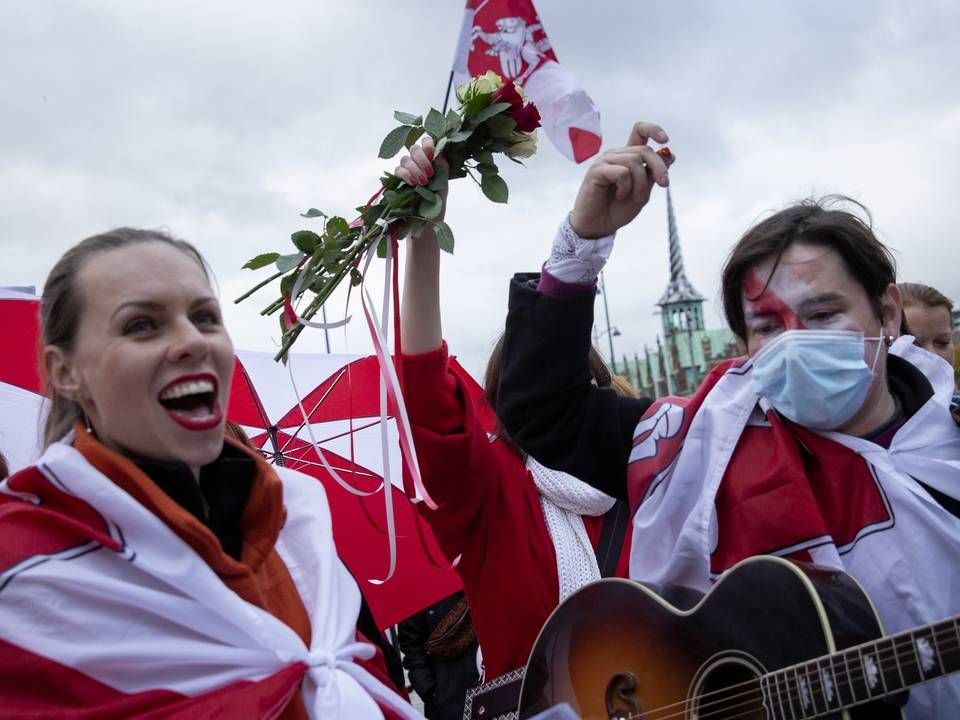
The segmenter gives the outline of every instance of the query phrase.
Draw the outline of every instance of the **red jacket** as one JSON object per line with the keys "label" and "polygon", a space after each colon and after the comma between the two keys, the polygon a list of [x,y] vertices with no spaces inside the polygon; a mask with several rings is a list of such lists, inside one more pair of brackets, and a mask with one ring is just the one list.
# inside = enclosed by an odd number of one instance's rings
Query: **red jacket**
{"label": "red jacket", "polygon": [[[558,604],[559,592],[556,557],[535,485],[519,456],[503,441],[490,442],[483,418],[482,397],[477,397],[476,384],[462,369],[449,365],[446,344],[434,352],[400,358],[405,398],[421,472],[427,490],[439,506],[435,512],[418,505],[448,559],[462,556],[456,572],[461,576],[484,660],[487,681],[525,664],[540,629]],[[585,525],[592,542],[597,544],[603,519],[584,516]],[[617,576],[626,578],[630,538],[628,531],[617,567]]]}

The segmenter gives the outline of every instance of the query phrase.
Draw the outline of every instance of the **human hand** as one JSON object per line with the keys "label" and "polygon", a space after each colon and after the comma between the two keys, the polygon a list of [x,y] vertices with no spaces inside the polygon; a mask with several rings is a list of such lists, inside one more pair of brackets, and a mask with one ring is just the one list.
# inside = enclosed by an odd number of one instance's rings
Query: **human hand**
{"label": "human hand", "polygon": [[669,183],[668,166],[663,157],[647,144],[650,139],[660,143],[669,141],[666,132],[656,124],[639,122],[634,125],[626,146],[603,153],[588,169],[578,193],[570,219],[574,231],[582,238],[593,239],[610,235],[633,220],[648,201],[654,184],[667,187]]}
{"label": "human hand", "polygon": [[[445,157],[441,154],[436,157],[434,140],[426,134],[421,141],[410,148],[410,152],[401,159],[393,174],[405,183],[415,186],[426,186],[435,172],[435,168],[440,168],[448,172],[449,166]],[[447,189],[438,192],[443,200],[443,206],[436,220],[441,222],[445,215],[447,196]],[[432,234],[432,224],[428,224],[428,228],[421,235]]]}

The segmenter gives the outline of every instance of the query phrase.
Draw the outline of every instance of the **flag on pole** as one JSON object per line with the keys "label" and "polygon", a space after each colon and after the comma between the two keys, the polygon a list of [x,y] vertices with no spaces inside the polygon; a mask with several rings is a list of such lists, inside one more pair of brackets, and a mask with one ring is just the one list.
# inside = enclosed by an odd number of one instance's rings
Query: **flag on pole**
{"label": "flag on pole", "polygon": [[598,153],[601,143],[600,115],[597,107],[573,75],[559,64],[531,0],[468,0],[453,65],[454,83],[461,84],[490,70],[522,86],[541,114],[542,127],[552,142],[565,156],[579,163]]}

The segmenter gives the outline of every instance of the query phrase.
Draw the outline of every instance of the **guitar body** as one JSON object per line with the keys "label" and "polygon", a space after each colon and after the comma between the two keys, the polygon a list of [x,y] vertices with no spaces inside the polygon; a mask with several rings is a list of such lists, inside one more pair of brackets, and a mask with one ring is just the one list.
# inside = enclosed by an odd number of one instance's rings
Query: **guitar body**
{"label": "guitar body", "polygon": [[[771,557],[756,557],[741,562],[696,603],[677,601],[678,608],[648,589],[632,581],[609,579],[587,585],[566,599],[548,619],[532,650],[521,692],[519,716],[524,719],[564,701],[586,720],[639,717],[645,720],[710,720],[800,717],[803,703],[815,702],[799,692],[806,679],[796,681],[794,697],[765,708],[759,676],[882,636],[882,627],[870,600],[853,579],[843,573],[829,572]],[[903,714],[894,704],[873,703],[821,716],[854,720],[901,720]],[[814,676],[811,689],[830,693]]]}

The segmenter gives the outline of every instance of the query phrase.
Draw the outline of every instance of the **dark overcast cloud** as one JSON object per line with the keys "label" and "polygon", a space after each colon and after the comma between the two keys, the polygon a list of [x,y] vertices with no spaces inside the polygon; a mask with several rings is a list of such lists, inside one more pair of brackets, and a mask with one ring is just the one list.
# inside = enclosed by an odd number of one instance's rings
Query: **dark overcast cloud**
{"label": "dark overcast cloud", "polygon": [[[295,213],[311,205],[345,213],[368,196],[385,164],[374,156],[395,108],[418,111],[440,103],[462,11],[460,0],[389,2],[362,1],[192,2],[7,0],[0,3],[0,251],[0,284],[39,284],[60,253],[83,236],[120,224],[166,227],[198,244],[215,268],[226,301],[255,280],[239,266],[258,251],[279,247],[300,222]],[[740,233],[762,213],[810,193],[846,192],[868,204],[884,237],[899,250],[902,276],[936,285],[958,299],[960,286],[953,266],[960,182],[960,3],[927,1],[599,2],[540,0],[539,11],[561,61],[578,76],[600,106],[608,148],[621,143],[634,119],[653,119],[667,127],[680,160],[673,173],[673,191],[690,278],[714,303],[721,259]],[[512,195],[508,207],[491,207],[471,186],[454,189],[449,217],[458,237],[457,255],[445,261],[445,330],[453,348],[476,373],[502,321],[509,273],[539,267],[556,224],[568,210],[582,172],[547,146],[525,169],[508,169]],[[621,330],[618,353],[652,342],[658,325],[652,306],[667,282],[665,203],[657,196],[636,223],[622,233],[608,272],[612,317]],[[238,347],[269,350],[275,323],[256,317],[256,305],[228,306],[228,320]],[[335,338],[336,349],[367,352],[359,326]],[[319,336],[303,344],[319,350]]]}

